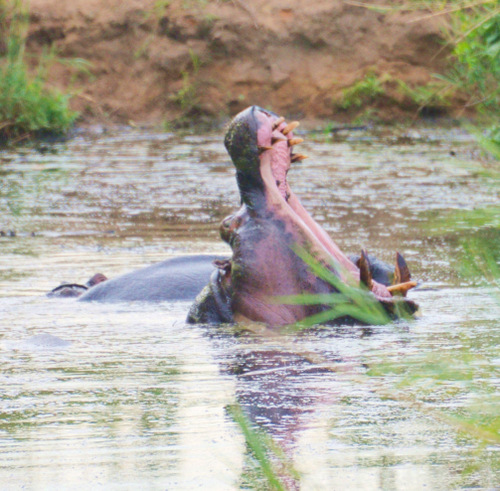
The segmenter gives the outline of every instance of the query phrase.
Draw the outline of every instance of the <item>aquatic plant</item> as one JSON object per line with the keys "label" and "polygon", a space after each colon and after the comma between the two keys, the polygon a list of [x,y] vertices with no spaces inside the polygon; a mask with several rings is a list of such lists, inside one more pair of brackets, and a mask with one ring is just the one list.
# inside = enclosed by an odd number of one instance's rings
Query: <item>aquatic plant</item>
{"label": "aquatic plant", "polygon": [[[227,412],[240,429],[245,439],[245,443],[259,470],[260,478],[259,480],[263,478],[267,484],[266,489],[279,491],[288,489],[285,480],[286,478],[296,480],[300,477],[298,473],[288,461],[284,453],[268,434],[262,430],[256,428],[250,421],[239,404],[233,404],[225,407]],[[255,483],[257,488],[261,487]]]}
{"label": "aquatic plant", "polygon": [[[384,325],[393,321],[381,304],[368,289],[356,284],[343,281],[331,270],[303,248],[296,247],[294,250],[316,276],[334,287],[337,293],[314,294],[305,294],[276,297],[275,302],[302,305],[325,305],[326,309],[301,321],[294,326],[288,326],[287,330],[302,329],[340,319],[347,318],[352,318],[369,325]],[[411,314],[406,310],[405,306],[396,303],[394,315],[397,318],[411,318]],[[344,277],[350,278],[347,272]]]}
{"label": "aquatic plant", "polygon": [[[29,18],[29,12],[23,0],[15,0],[11,2],[3,1],[0,5],[1,42],[6,46],[5,53],[0,56],[0,140],[14,139],[45,133],[64,133],[69,129],[79,114],[69,108],[70,94],[64,93],[53,88],[47,88],[47,76],[50,65],[56,61],[60,61],[55,55],[54,51],[44,52],[38,61],[38,65],[33,74],[29,69],[26,59],[25,48]],[[73,60],[74,65],[84,66],[83,60]]]}

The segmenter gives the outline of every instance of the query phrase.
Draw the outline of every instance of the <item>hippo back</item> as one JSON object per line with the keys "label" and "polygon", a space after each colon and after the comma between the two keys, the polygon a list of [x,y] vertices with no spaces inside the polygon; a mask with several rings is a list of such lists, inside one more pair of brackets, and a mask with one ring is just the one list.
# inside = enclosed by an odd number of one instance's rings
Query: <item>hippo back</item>
{"label": "hippo back", "polygon": [[117,302],[142,301],[151,302],[193,300],[208,282],[214,269],[213,260],[222,258],[221,256],[211,255],[197,255],[195,256],[185,256],[173,258],[123,275],[113,279],[105,281],[91,288],[78,299],[82,301]]}

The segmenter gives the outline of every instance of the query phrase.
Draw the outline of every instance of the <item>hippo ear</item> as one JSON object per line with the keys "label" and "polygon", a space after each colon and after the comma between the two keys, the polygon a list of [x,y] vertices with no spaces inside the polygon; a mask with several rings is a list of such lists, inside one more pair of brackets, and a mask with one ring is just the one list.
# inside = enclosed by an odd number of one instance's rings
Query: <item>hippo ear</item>
{"label": "hippo ear", "polygon": [[411,281],[411,275],[409,269],[405,260],[401,254],[398,251],[396,254],[396,263],[393,283],[394,285]]}
{"label": "hippo ear", "polygon": [[372,288],[372,276],[370,264],[366,251],[364,249],[361,251],[361,255],[356,264],[360,271],[360,285],[366,286],[370,291]]}

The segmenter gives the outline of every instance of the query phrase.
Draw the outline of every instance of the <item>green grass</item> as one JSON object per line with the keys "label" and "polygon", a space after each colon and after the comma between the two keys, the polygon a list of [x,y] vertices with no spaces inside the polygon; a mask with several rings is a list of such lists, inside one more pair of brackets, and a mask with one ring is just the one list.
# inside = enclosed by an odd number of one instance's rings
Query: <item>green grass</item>
{"label": "green grass", "polygon": [[[426,22],[429,18],[442,15],[447,17],[447,27],[444,31],[445,42],[441,49],[437,49],[436,56],[442,50],[446,49],[450,50],[448,67],[443,67],[443,73],[433,74],[437,81],[421,87],[409,87],[405,84],[397,81],[401,93],[418,105],[420,109],[437,105],[441,107],[447,105],[451,95],[460,93],[466,100],[463,109],[468,110],[474,109],[480,116],[480,124],[487,129],[480,132],[479,143],[496,158],[500,160],[500,49],[500,3],[496,0],[407,0],[403,2],[388,2],[384,5],[372,5],[368,2],[357,2],[358,6],[385,14],[391,14],[397,11],[421,11],[415,22]],[[387,94],[384,80],[371,73],[344,90],[338,101],[334,101],[339,108],[346,110],[373,103],[379,98]]]}
{"label": "green grass", "polygon": [[280,491],[284,491],[288,488],[284,481],[284,477],[290,478],[297,481],[300,477],[298,473],[289,462],[286,456],[282,450],[267,433],[262,430],[255,427],[250,421],[239,404],[234,404],[226,407],[227,412],[240,429],[245,439],[245,442],[251,456],[254,460],[258,471],[255,477],[250,476],[250,481],[256,489],[261,489],[258,481],[266,481],[266,489]]}
{"label": "green grass", "polygon": [[466,106],[476,108],[490,127],[477,141],[500,161],[500,5],[497,1],[485,0],[481,2],[476,2],[474,7],[468,8],[460,8],[451,14],[451,29],[449,35],[453,50],[451,57],[452,65],[442,79],[466,94],[468,98]]}
{"label": "green grass", "polygon": [[[394,321],[370,291],[357,285],[344,282],[328,268],[313,257],[310,253],[303,249],[297,247],[295,251],[317,277],[332,285],[338,293],[314,294],[303,294],[291,296],[278,297],[274,300],[281,304],[310,305],[321,305],[328,308],[301,321],[296,325],[288,327],[284,330],[298,330],[326,323],[347,317],[354,319],[368,325],[384,325]],[[395,312],[395,317],[407,319],[412,317],[402,304]]]}
{"label": "green grass", "polygon": [[[498,0],[481,0],[473,2],[465,0],[445,0],[435,1],[428,0],[424,1],[410,1],[402,5],[407,9],[412,10],[424,8],[431,12],[421,17],[423,21],[428,16],[446,15],[449,22],[445,32],[446,44],[443,48],[451,48],[449,59],[449,66],[444,74],[434,75],[455,90],[463,94],[466,99],[464,109],[475,109],[481,117],[483,123],[488,127],[477,140],[482,146],[500,160],[500,121],[498,116],[500,112],[500,5]],[[399,4],[396,8],[402,8]]]}
{"label": "green grass", "polygon": [[[4,27],[1,32],[3,42],[6,47],[5,54],[0,57],[0,140],[11,140],[48,133],[62,134],[66,132],[76,120],[78,114],[70,109],[69,104],[71,96],[52,88],[48,88],[46,83],[48,70],[50,66],[56,59],[54,52],[46,52],[40,57],[37,68],[33,72],[29,69],[26,61],[25,46],[28,24],[28,9],[22,0],[16,0],[12,2],[3,1],[0,5],[0,21]],[[76,60],[76,64],[84,65],[82,60]]]}
{"label": "green grass", "polygon": [[368,72],[363,79],[357,81],[349,87],[343,90],[340,98],[336,102],[337,107],[341,109],[346,110],[353,108],[359,108],[364,105],[372,103],[378,98],[386,93],[385,83],[386,81],[385,77],[380,77],[372,72]]}
{"label": "green grass", "polygon": [[[402,80],[394,78],[387,73],[378,75],[371,71],[362,78],[343,90],[340,98],[334,102],[338,108],[344,110],[359,109],[366,105],[365,111],[374,111],[370,106],[382,98],[390,99],[394,104],[404,106],[412,105],[417,107],[419,111],[425,108],[443,108],[451,105],[451,98],[456,93],[456,89],[448,83],[437,79],[426,84],[411,86]],[[403,100],[397,100],[395,92],[403,95]],[[365,120],[370,118],[365,116]]]}

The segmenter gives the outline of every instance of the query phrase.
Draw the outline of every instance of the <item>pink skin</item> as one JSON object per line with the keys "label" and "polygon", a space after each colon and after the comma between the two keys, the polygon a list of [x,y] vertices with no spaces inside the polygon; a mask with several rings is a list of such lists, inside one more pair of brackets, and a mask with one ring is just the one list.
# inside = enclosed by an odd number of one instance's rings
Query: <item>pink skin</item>
{"label": "pink skin", "polygon": [[[351,276],[353,281],[359,283],[360,274],[359,269],[340,249],[321,226],[314,220],[301,204],[299,199],[290,188],[286,180],[286,175],[291,165],[291,151],[287,140],[294,138],[292,131],[285,136],[282,132],[286,126],[285,122],[281,123],[276,129],[272,129],[273,119],[260,111],[257,115],[260,124],[257,134],[258,146],[273,147],[261,154],[261,174],[269,194],[269,200],[276,208],[281,210],[289,216],[297,227],[302,230],[306,238],[311,244],[315,253],[326,262],[333,260],[340,265],[341,274],[346,281],[346,275]],[[384,298],[393,297],[384,285],[373,281],[372,291],[377,297]],[[271,145],[272,138],[283,140]]]}

